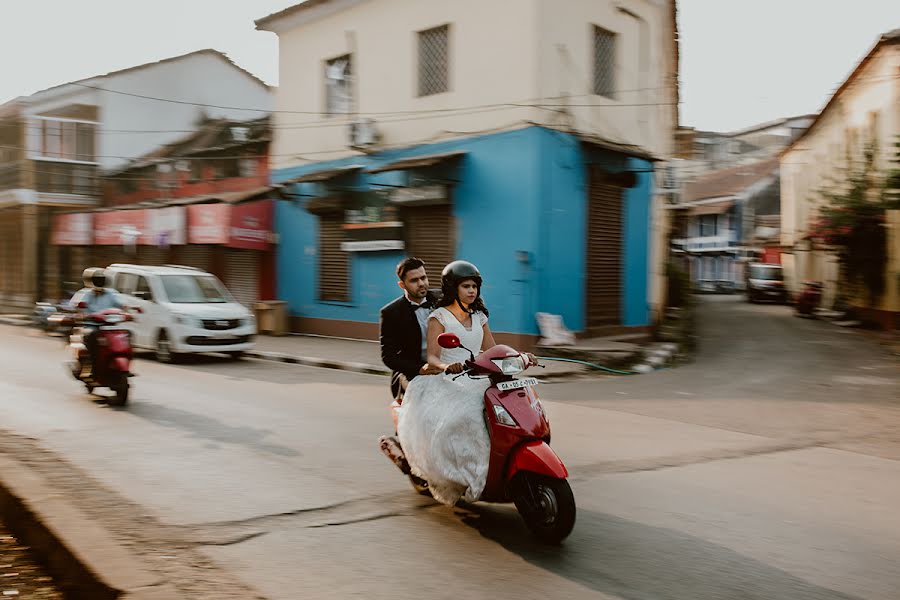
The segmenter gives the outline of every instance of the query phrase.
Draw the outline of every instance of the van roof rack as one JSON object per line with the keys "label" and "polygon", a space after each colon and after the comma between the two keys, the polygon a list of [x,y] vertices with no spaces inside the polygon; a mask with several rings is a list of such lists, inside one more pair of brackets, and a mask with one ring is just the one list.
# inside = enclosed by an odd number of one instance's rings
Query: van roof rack
{"label": "van roof rack", "polygon": [[204,270],[200,268],[192,266],[172,264],[165,264],[161,266],[172,268],[178,268],[199,271],[203,272]]}

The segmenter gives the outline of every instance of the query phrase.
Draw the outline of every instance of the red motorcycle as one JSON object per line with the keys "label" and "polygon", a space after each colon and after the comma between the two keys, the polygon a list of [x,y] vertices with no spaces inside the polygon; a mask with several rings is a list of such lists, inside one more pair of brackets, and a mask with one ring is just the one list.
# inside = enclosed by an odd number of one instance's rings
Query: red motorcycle
{"label": "red motorcycle", "polygon": [[[514,503],[529,529],[543,542],[559,543],[571,533],[576,519],[576,506],[565,465],[550,447],[550,425],[533,387],[539,382],[533,378],[514,378],[532,365],[522,353],[506,345],[498,345],[467,361],[462,375],[489,378],[492,385],[484,393],[485,415],[491,441],[489,465],[486,484],[479,500],[494,503]],[[395,437],[382,437],[381,450],[411,479],[415,488],[422,494],[428,494],[427,483],[414,476]],[[437,338],[442,348],[464,348],[456,334],[444,333]],[[400,403],[396,401],[390,406],[396,431]]]}
{"label": "red motorcycle", "polygon": [[795,300],[795,310],[797,315],[803,317],[814,316],[816,307],[817,308],[821,300],[823,286],[821,282],[813,281],[804,281],[802,290],[797,296]]}
{"label": "red motorcycle", "polygon": [[[133,353],[129,332],[122,324],[133,319],[131,315],[119,309],[107,309],[100,312],[81,317],[71,315],[72,325],[76,325],[69,339],[69,348],[72,352],[74,360],[69,363],[73,376],[78,380],[83,382],[89,394],[97,387],[106,387],[114,392],[116,397],[109,403],[116,406],[123,406],[127,403],[129,392],[129,378],[133,376],[130,370]],[[92,361],[84,339],[88,328],[96,328],[96,360]]]}

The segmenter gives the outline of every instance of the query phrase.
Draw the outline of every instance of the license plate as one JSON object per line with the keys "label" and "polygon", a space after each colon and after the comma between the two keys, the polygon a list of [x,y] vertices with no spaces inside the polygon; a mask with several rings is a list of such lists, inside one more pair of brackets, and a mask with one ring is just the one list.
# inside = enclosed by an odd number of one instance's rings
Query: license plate
{"label": "license plate", "polygon": [[507,381],[498,383],[498,389],[502,391],[506,391],[539,385],[539,380],[532,378],[524,378],[522,379]]}

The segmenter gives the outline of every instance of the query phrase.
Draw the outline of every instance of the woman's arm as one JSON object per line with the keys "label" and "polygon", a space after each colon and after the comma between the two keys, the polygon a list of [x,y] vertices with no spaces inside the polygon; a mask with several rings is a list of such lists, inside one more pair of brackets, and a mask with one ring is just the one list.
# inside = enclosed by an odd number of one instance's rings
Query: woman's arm
{"label": "woman's arm", "polygon": [[489,325],[486,321],[483,326],[483,337],[481,351],[484,351],[496,345],[495,341],[492,334]]}

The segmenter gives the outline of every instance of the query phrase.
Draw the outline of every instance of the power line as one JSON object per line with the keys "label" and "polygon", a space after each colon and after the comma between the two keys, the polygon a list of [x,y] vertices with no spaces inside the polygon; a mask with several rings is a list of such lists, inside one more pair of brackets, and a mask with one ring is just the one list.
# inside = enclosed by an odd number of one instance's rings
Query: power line
{"label": "power line", "polygon": [[[71,85],[122,95],[155,101],[217,109],[266,113],[271,114],[301,114],[306,115],[329,116],[334,114],[326,111],[268,110],[270,109],[229,106],[195,102],[147,95],[93,86],[81,83],[72,83]],[[356,116],[382,116],[450,112],[472,108],[482,108],[508,106],[520,106],[518,102],[505,102],[465,107],[434,109],[415,109],[399,111],[371,112],[355,112]],[[637,88],[630,90],[620,90],[616,93],[624,93],[660,89],[673,89],[675,86],[656,86],[658,87]],[[545,98],[533,98],[525,101],[525,103],[543,100]],[[580,97],[589,96],[595,94],[585,94],[572,97]]]}

